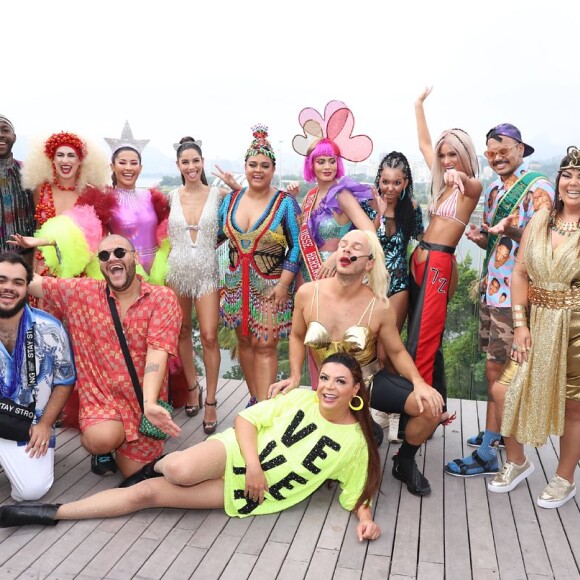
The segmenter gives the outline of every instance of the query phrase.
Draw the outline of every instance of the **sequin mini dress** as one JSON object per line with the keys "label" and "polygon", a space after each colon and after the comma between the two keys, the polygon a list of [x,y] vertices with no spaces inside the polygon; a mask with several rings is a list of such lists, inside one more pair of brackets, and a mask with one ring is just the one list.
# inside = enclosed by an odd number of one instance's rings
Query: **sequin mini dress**
{"label": "sequin mini dress", "polygon": [[[182,296],[189,296],[194,299],[219,289],[218,261],[216,251],[218,232],[218,211],[221,200],[219,188],[211,187],[198,224],[187,224],[185,218],[181,204],[179,188],[172,191],[169,195],[169,199],[171,208],[169,217],[168,228],[171,249],[168,259],[167,283]],[[196,241],[192,242],[191,231],[197,231]]]}

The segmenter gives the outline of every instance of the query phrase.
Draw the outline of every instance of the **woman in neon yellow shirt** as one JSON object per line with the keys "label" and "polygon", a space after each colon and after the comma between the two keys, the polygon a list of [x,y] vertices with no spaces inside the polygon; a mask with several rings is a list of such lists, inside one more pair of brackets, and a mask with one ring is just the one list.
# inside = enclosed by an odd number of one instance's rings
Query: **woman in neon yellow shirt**
{"label": "woman in neon yellow shirt", "polygon": [[360,366],[349,354],[337,353],[327,358],[320,369],[318,390],[297,389],[241,411],[235,421],[235,428],[226,430],[191,448],[169,454],[147,465],[138,473],[124,481],[120,488],[108,490],[78,501],[65,504],[0,506],[0,527],[33,524],[54,525],[57,521],[113,517],[152,507],[169,507],[195,509],[224,508],[228,515],[240,517],[278,512],[288,508],[307,498],[327,480],[337,480],[341,490],[339,501],[345,509],[355,512],[359,520],[357,535],[359,540],[379,538],[380,528],[373,521],[370,503],[380,484],[380,462],[373,434],[366,390],[361,388],[362,376]]}

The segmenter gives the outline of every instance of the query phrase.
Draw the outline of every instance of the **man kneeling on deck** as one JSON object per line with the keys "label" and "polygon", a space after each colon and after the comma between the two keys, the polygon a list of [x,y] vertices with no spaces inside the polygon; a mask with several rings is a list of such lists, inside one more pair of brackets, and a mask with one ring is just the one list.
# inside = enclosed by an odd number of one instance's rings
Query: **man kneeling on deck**
{"label": "man kneeling on deck", "polygon": [[22,256],[15,253],[0,253],[0,462],[11,485],[11,496],[15,501],[36,500],[47,494],[54,480],[54,458],[55,438],[53,430],[54,423],[69,397],[76,378],[71,347],[68,336],[61,323],[50,315],[27,305],[27,288],[33,277],[32,269]]}
{"label": "man kneeling on deck", "polygon": [[[151,285],[135,273],[139,259],[129,239],[111,234],[101,241],[97,255],[104,281],[87,278],[66,279],[35,276],[29,287],[30,294],[42,299],[64,320],[71,335],[79,376],[79,420],[82,446],[92,454],[91,468],[94,473],[106,475],[106,471],[99,459],[106,458],[105,465],[108,471],[116,471],[117,466],[125,478],[163,453],[163,440],[144,433],[140,427],[143,414],[156,427],[167,435],[178,436],[181,430],[173,421],[170,412],[158,402],[167,400],[168,356],[177,354],[177,343],[182,317],[175,293],[169,288]],[[125,353],[120,341],[121,337],[126,344]]]}
{"label": "man kneeling on deck", "polygon": [[[394,456],[393,476],[406,484],[409,491],[415,495],[428,495],[431,490],[428,480],[420,473],[415,461],[416,452],[440,423],[444,403],[440,394],[423,380],[400,339],[396,324],[395,313],[389,308],[386,293],[388,278],[383,250],[375,234],[366,231],[352,230],[341,239],[336,255],[336,276],[304,284],[296,293],[290,341],[290,377],[271,386],[269,395],[273,396],[279,392],[287,393],[298,386],[305,357],[304,345],[310,348],[319,366],[326,357],[334,352],[344,351],[355,357],[362,366],[365,383],[370,390],[371,408],[390,413],[405,413],[408,417],[404,441],[398,454]],[[379,339],[395,368],[402,376],[390,374],[381,369],[381,364],[376,355],[376,346]]]}

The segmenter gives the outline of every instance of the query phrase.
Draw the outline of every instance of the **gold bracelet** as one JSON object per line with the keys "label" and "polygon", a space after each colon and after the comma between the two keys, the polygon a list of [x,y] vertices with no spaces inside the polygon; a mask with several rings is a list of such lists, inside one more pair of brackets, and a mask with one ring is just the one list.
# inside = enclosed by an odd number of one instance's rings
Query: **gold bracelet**
{"label": "gold bracelet", "polygon": [[524,327],[528,327],[528,325],[527,320],[518,320],[513,322],[513,328]]}
{"label": "gold bracelet", "polygon": [[521,311],[526,312],[527,310],[527,306],[518,304],[519,305],[512,305],[512,310],[513,312],[517,312]]}
{"label": "gold bracelet", "polygon": [[284,289],[289,290],[290,288],[290,286],[284,284],[279,281],[277,284],[284,288]]}

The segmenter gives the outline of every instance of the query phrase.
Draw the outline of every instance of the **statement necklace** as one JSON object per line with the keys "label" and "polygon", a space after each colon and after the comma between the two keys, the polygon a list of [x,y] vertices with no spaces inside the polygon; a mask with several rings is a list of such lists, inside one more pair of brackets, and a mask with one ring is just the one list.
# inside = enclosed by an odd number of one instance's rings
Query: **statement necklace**
{"label": "statement necklace", "polygon": [[563,236],[570,236],[579,230],[578,221],[572,222],[568,222],[564,221],[559,217],[555,217],[551,226],[551,230]]}

